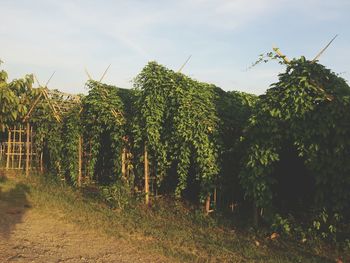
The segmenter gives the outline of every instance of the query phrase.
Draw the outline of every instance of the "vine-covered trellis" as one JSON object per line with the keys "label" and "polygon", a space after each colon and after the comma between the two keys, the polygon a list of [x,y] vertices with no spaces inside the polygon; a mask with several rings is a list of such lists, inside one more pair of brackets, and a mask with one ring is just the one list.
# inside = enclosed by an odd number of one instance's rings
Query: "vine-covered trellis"
{"label": "vine-covered trellis", "polygon": [[[7,155],[6,140],[23,141],[17,149],[21,152],[13,163],[20,169],[26,168],[23,159],[35,159],[37,169],[57,175],[63,180],[75,186],[94,185],[124,184],[135,192],[143,191],[148,204],[153,195],[170,195],[204,204],[207,214],[215,204],[223,209],[247,199],[267,215],[283,207],[290,208],[298,202],[307,200],[311,208],[326,207],[333,211],[350,211],[349,203],[350,169],[348,158],[350,154],[350,105],[350,89],[346,81],[315,61],[307,61],[304,57],[286,62],[286,72],[279,74],[279,81],[271,86],[264,95],[258,96],[235,91],[227,92],[213,85],[196,81],[180,73],[168,69],[154,62],[148,63],[134,80],[134,89],[123,89],[91,80],[86,83],[88,94],[78,96],[50,90],[45,87],[33,88],[33,77],[29,75],[22,79],[8,82],[6,72],[0,71],[0,123],[2,131],[1,162],[12,157]],[[302,193],[297,197],[285,190],[282,182],[295,182],[309,186],[309,197]],[[298,166],[295,177],[289,171]],[[285,198],[286,194],[298,201],[293,202]]]}
{"label": "vine-covered trellis", "polygon": [[[282,202],[283,191],[287,192],[294,203],[299,200],[300,206],[298,210],[308,208],[325,208],[329,211],[343,213],[350,210],[349,204],[350,170],[348,159],[350,152],[350,113],[349,109],[350,95],[350,88],[344,79],[314,61],[309,61],[303,57],[287,62],[286,72],[279,74],[279,81],[271,86],[264,95],[260,96],[249,122],[244,136],[247,146],[244,168],[240,172],[240,180],[247,197],[254,201],[257,207],[270,211],[277,208],[274,204]],[[289,174],[287,169],[294,169],[293,165],[300,166],[293,174]],[[289,152],[288,159],[283,163],[283,156]],[[282,190],[282,181],[289,182]],[[281,168],[281,162],[285,167]],[[291,206],[287,206],[290,212]],[[292,162],[293,158],[297,161]]]}

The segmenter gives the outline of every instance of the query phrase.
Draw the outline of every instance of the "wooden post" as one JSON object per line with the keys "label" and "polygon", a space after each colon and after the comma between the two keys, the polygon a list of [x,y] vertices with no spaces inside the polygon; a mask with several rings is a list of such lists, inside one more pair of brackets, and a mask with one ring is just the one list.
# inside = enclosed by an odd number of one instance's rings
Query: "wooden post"
{"label": "wooden post", "polygon": [[90,138],[88,146],[89,148],[89,153],[87,155],[86,161],[86,165],[85,176],[88,176],[88,179],[91,179],[90,172],[91,174],[90,167],[92,153],[91,140]]}
{"label": "wooden post", "polygon": [[213,201],[216,209],[217,203],[217,189],[215,186],[214,191]]}
{"label": "wooden post", "polygon": [[210,195],[209,193],[206,199],[205,206],[205,214],[208,215],[210,211],[210,203],[211,197],[210,199]]}
{"label": "wooden post", "polygon": [[126,173],[126,148],[123,148],[122,155],[122,178],[126,181],[127,178]]}
{"label": "wooden post", "polygon": [[[40,173],[43,173],[44,171],[43,157],[44,145],[43,139],[41,139],[41,148],[40,146],[41,150],[39,160],[40,169]],[[39,153],[38,150],[37,153]]]}
{"label": "wooden post", "polygon": [[7,171],[10,167],[10,161],[11,145],[11,131],[9,128],[8,135],[7,151],[7,156],[6,169]]}
{"label": "wooden post", "polygon": [[29,176],[29,172],[30,166],[29,168],[30,156],[30,126],[29,122],[27,122],[26,127],[26,176]]}
{"label": "wooden post", "polygon": [[40,171],[42,174],[44,170],[43,167],[43,152],[41,152],[40,155]]}
{"label": "wooden post", "polygon": [[22,157],[22,127],[20,124],[19,133],[19,157],[18,164],[18,168],[21,169],[22,165],[21,167]]}
{"label": "wooden post", "polygon": [[15,125],[13,132],[12,148],[12,155],[11,162],[12,160],[11,167],[14,168],[15,168],[15,162],[16,146],[16,129],[17,129]]}
{"label": "wooden post", "polygon": [[82,179],[82,138],[79,134],[78,155],[78,187],[81,187]]}
{"label": "wooden post", "polygon": [[149,169],[148,154],[147,147],[145,144],[144,151],[144,167],[145,185],[145,202],[148,206],[149,202]]}
{"label": "wooden post", "polygon": [[32,168],[33,160],[33,127],[30,127],[30,161],[29,165],[30,169]]}

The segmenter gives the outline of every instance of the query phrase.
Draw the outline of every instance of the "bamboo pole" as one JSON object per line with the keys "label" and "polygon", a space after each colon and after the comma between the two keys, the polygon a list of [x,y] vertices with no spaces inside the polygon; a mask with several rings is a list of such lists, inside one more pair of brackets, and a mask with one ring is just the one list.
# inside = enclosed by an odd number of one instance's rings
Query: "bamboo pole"
{"label": "bamboo pole", "polygon": [[145,183],[145,202],[148,206],[149,202],[149,167],[148,154],[147,147],[145,144],[144,151],[144,165]]}
{"label": "bamboo pole", "polygon": [[13,132],[12,148],[12,154],[11,159],[12,163],[11,164],[11,168],[15,168],[15,158],[14,160],[15,154],[14,154],[16,151],[16,132],[17,130],[15,125]]}
{"label": "bamboo pole", "polygon": [[214,191],[214,195],[213,200],[215,207],[217,206],[217,188],[215,187]]}
{"label": "bamboo pole", "polygon": [[89,141],[88,148],[89,146],[89,151],[86,158],[86,169],[85,173],[87,177],[88,176],[89,179],[91,179],[90,176],[90,169],[91,157],[92,153],[91,142],[91,138]]}
{"label": "bamboo pole", "polygon": [[43,173],[43,152],[41,152],[40,155],[40,172]]}
{"label": "bamboo pole", "polygon": [[178,71],[179,74],[185,66],[189,61],[191,59],[192,55],[191,54],[180,68]]}
{"label": "bamboo pole", "polygon": [[290,60],[281,52],[279,48],[275,47],[273,47],[274,52],[286,62],[287,64],[290,63]]}
{"label": "bamboo pole", "polygon": [[210,195],[209,193],[206,199],[205,206],[205,214],[208,215],[210,211],[210,198],[211,200]]}
{"label": "bamboo pole", "polygon": [[123,148],[122,155],[122,177],[126,182],[127,177],[126,174],[126,148]]}
{"label": "bamboo pole", "polygon": [[55,108],[48,95],[45,89],[42,90],[44,96],[47,101],[53,112],[54,116],[58,122],[61,122],[61,119]]}
{"label": "bamboo pole", "polygon": [[331,41],[325,46],[326,47],[322,49],[315,57],[312,61],[312,63],[316,62],[319,58],[330,45],[337,37],[339,35],[335,35]]}
{"label": "bamboo pole", "polygon": [[10,161],[11,145],[11,131],[9,128],[8,135],[7,151],[7,152],[6,170],[8,170],[10,167]]}
{"label": "bamboo pole", "polygon": [[31,170],[33,163],[33,127],[30,127],[30,162],[29,166]]}
{"label": "bamboo pole", "polygon": [[29,163],[30,159],[28,158],[30,158],[29,154],[30,156],[30,125],[28,121],[26,124],[26,176],[29,176]]}
{"label": "bamboo pole", "polygon": [[41,143],[41,148],[40,146],[41,151],[40,152],[39,163],[40,169],[40,173],[43,173],[44,171],[43,156],[44,145],[43,138],[40,143]]}
{"label": "bamboo pole", "polygon": [[109,65],[104,72],[99,81],[99,82],[103,82],[102,81],[106,75],[106,74],[109,69],[111,65],[110,63]]}
{"label": "bamboo pole", "polygon": [[79,134],[78,154],[78,186],[81,187],[82,179],[82,138]]}
{"label": "bamboo pole", "polygon": [[21,168],[22,156],[22,127],[20,124],[19,135],[19,155],[18,166],[19,170]]}
{"label": "bamboo pole", "polygon": [[27,121],[27,120],[30,116],[32,112],[38,103],[42,95],[42,94],[41,92],[35,101],[25,117],[24,117],[23,121]]}

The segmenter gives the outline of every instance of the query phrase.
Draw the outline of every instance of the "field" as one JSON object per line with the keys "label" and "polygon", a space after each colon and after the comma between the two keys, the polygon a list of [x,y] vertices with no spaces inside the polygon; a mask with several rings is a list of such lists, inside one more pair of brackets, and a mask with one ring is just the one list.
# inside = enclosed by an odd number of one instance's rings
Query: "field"
{"label": "field", "polygon": [[111,209],[96,193],[92,194],[75,190],[52,180],[47,180],[34,176],[28,179],[22,176],[6,178],[1,176],[0,190],[0,205],[1,209],[0,256],[1,262],[163,262],[334,262],[341,256],[335,250],[324,245],[314,243],[309,245],[279,237],[272,240],[269,232],[257,232],[244,228],[236,228],[206,217],[201,214],[182,205],[163,200],[156,203],[149,209],[135,199],[133,205],[122,210]]}

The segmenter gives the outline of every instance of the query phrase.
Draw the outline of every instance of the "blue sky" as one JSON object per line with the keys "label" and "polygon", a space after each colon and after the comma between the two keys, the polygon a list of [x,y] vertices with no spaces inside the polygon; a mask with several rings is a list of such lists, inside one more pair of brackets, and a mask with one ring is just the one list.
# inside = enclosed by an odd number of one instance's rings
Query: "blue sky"
{"label": "blue sky", "polygon": [[319,62],[350,80],[350,0],[335,0],[331,1],[315,0],[192,0],[164,1],[146,0],[111,1],[73,0],[0,0],[0,57],[5,63],[1,66],[9,72],[10,78],[18,78],[27,73],[35,73],[43,84],[55,70],[56,72],[49,86],[63,91],[75,93],[86,92],[83,85],[87,79],[84,67],[97,79],[101,76],[106,67],[111,64],[110,69],[104,81],[121,87],[132,88],[132,80],[148,61],[154,60],[176,71],[191,54],[191,59],[184,69],[184,73],[198,80],[213,83],[225,90],[238,90],[258,94],[263,93],[277,78],[278,72],[283,71],[283,67],[273,62],[262,64],[247,71],[246,69],[257,59],[259,54],[270,51],[273,44],[290,58],[304,55],[311,60],[322,49],[335,34],[340,35],[322,56]]}

